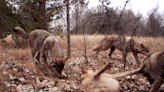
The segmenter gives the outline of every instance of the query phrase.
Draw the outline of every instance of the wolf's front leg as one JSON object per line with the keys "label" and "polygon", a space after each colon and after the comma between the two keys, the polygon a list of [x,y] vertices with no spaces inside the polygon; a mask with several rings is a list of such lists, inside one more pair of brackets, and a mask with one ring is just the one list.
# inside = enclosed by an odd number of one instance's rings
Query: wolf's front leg
{"label": "wolf's front leg", "polygon": [[48,49],[46,48],[42,48],[40,55],[40,59],[43,63],[47,63],[47,65],[49,60]]}
{"label": "wolf's front leg", "polygon": [[161,83],[162,85],[163,79],[161,77],[157,77],[153,83],[151,88],[150,91],[151,92],[157,92],[158,88],[159,90]]}
{"label": "wolf's front leg", "polygon": [[140,65],[140,64],[137,53],[135,52],[133,52],[133,56],[134,56],[138,64]]}
{"label": "wolf's front leg", "polygon": [[47,67],[49,66],[46,59],[46,57],[43,53],[42,60],[43,64],[41,64]]}
{"label": "wolf's front leg", "polygon": [[50,65],[52,62],[52,51],[50,49],[47,54],[47,55],[46,59],[48,64]]}

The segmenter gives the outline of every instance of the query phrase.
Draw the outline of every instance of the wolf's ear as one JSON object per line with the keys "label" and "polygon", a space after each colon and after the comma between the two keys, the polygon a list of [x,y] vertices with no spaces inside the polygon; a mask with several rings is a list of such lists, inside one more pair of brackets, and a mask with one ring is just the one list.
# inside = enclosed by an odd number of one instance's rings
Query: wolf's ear
{"label": "wolf's ear", "polygon": [[65,65],[65,63],[68,59],[70,57],[66,56],[62,58],[62,61]]}
{"label": "wolf's ear", "polygon": [[145,48],[145,47],[143,43],[141,43],[141,48]]}
{"label": "wolf's ear", "polygon": [[64,65],[65,63],[69,57],[67,56],[63,57],[62,58],[60,57],[55,57],[56,61],[58,62],[62,62]]}

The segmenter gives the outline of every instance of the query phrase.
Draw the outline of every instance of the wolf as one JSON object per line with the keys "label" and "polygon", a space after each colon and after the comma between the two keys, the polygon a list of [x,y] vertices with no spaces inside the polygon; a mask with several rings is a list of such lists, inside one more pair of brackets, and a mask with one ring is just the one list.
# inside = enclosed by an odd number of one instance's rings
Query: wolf
{"label": "wolf", "polygon": [[59,78],[61,75],[61,71],[63,70],[65,63],[69,57],[68,56],[64,56],[64,51],[63,53],[62,47],[59,41],[53,36],[48,32],[46,30],[38,29],[33,30],[29,35],[25,30],[20,27],[16,27],[12,30],[15,32],[21,37],[26,40],[28,40],[29,46],[31,50],[32,58],[33,62],[34,60],[34,58],[36,54],[37,51],[38,53],[36,57],[36,58],[41,64],[44,63],[43,66],[44,64],[48,65],[48,62],[53,62],[57,68],[56,71],[57,69],[58,74],[57,74]]}
{"label": "wolf", "polygon": [[[139,41],[135,39],[131,39],[130,37],[122,37],[121,35],[120,39],[118,35],[108,35],[104,37],[98,44],[93,47],[93,51],[96,51],[97,53],[101,51],[107,50],[107,49],[111,48],[111,50],[109,54],[110,59],[113,52],[116,48],[120,50],[122,52],[123,56],[123,60],[125,60],[122,47],[123,45],[123,47],[125,51],[125,52],[129,53],[127,52],[133,52],[133,56],[134,56],[138,64],[140,64],[137,54],[140,53],[146,55],[148,55],[150,49],[149,46],[151,44],[146,44]],[[120,40],[121,37],[121,42]]]}
{"label": "wolf", "polygon": [[158,51],[153,53],[147,57],[144,61],[144,66],[141,70],[140,72],[143,73],[144,76],[147,77],[148,81],[150,82],[151,86],[150,92],[157,92],[157,91],[162,83],[163,83],[164,73],[164,50],[162,51]]}
{"label": "wolf", "polygon": [[120,87],[119,82],[115,79],[119,78],[129,75],[133,74],[141,70],[144,66],[144,64],[141,64],[139,68],[131,70],[131,71],[124,72],[120,73],[112,74],[102,73],[106,70],[108,69],[113,65],[110,63],[106,63],[106,64],[102,66],[102,68],[94,72],[89,70],[87,71],[86,72],[83,68],[82,71],[82,73],[80,77],[80,78],[82,81],[80,87],[80,92],[119,92]]}

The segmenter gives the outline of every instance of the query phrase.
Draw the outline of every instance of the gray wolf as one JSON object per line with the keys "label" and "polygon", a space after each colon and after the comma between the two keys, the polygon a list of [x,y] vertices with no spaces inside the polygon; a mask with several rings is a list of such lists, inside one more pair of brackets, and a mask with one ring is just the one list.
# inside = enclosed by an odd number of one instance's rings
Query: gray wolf
{"label": "gray wolf", "polygon": [[144,64],[141,64],[139,68],[129,71],[120,73],[112,74],[102,73],[106,70],[108,69],[113,65],[110,63],[106,63],[106,64],[102,66],[102,68],[94,72],[89,70],[87,71],[86,71],[82,69],[82,74],[80,78],[82,81],[80,87],[80,91],[83,92],[119,92],[120,87],[119,83],[116,79],[118,78],[125,77],[125,76],[133,74],[141,70],[142,68],[143,66],[144,68]]}
{"label": "gray wolf", "polygon": [[151,87],[150,92],[157,92],[157,90],[161,87],[159,86],[163,83],[164,73],[164,51],[158,51],[156,52],[155,52],[147,57],[144,61],[144,66],[141,71],[145,77],[147,77],[148,80],[152,86]]}
{"label": "gray wolf", "polygon": [[120,36],[114,35],[108,35],[104,37],[97,45],[93,47],[93,51],[97,51],[97,53],[101,51],[107,50],[107,49],[111,48],[111,50],[109,54],[110,59],[113,52],[116,48],[120,50],[122,52],[123,56],[123,60],[125,60],[124,57],[125,57],[123,53],[123,50],[121,46],[121,42],[122,40],[123,49],[124,48],[126,53],[131,52],[133,52],[133,56],[134,56],[138,64],[140,64],[137,54],[137,53],[141,53],[142,54],[147,55],[148,52],[149,54],[149,45],[151,44],[146,44],[139,41],[135,39],[131,39],[129,36],[129,38],[127,37],[123,37],[121,36],[121,41],[120,40],[119,37]]}
{"label": "gray wolf", "polygon": [[15,27],[13,31],[15,32],[21,37],[26,40],[28,40],[29,46],[31,50],[32,58],[33,62],[34,60],[34,58],[36,54],[37,51],[38,53],[36,57],[36,58],[41,64],[44,63],[43,66],[44,64],[48,65],[48,62],[52,62],[56,64],[57,69],[56,69],[58,73],[58,77],[62,76],[61,75],[61,71],[63,70],[66,60],[70,57],[64,56],[64,51],[63,53],[62,47],[59,41],[53,36],[48,32],[44,30],[40,29],[36,29],[34,30],[29,34],[20,27]]}

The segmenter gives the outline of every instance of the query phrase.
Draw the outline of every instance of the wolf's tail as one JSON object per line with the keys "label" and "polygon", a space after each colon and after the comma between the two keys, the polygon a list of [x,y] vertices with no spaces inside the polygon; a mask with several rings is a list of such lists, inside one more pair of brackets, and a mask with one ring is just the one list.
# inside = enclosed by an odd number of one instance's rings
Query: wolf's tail
{"label": "wolf's tail", "polygon": [[12,30],[15,32],[21,37],[25,39],[28,39],[29,38],[29,34],[23,29],[20,27],[16,27]]}

